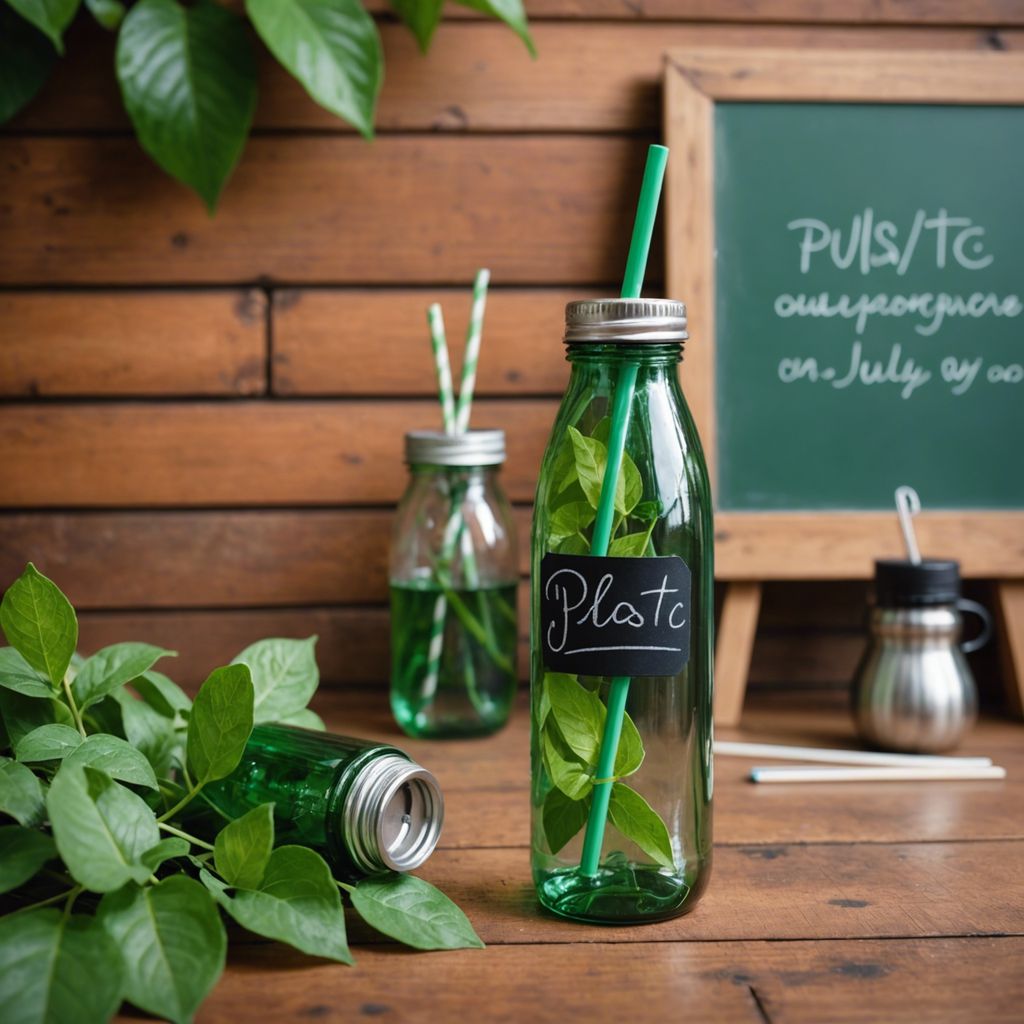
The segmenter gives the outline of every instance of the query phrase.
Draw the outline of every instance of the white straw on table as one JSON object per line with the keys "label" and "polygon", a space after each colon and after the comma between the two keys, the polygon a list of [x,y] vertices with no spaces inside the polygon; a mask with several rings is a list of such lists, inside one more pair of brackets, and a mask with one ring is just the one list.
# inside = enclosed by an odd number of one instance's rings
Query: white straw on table
{"label": "white straw on table", "polygon": [[761,766],[752,768],[749,777],[754,783],[858,782],[899,781],[986,780],[998,780],[1006,777],[1005,769],[998,766],[871,767],[867,766],[852,767],[818,767],[800,765],[796,766]]}
{"label": "white straw on table", "polygon": [[468,428],[472,399],[474,390],[482,333],[482,328],[490,276],[489,269],[483,268],[478,271],[474,281],[472,306],[462,370],[461,382],[455,416],[455,433],[464,433]]}
{"label": "white straw on table", "polygon": [[453,386],[444,324],[441,306],[435,302],[428,309],[428,323],[437,376],[444,431],[449,434],[456,433],[456,419]]}
{"label": "white straw on table", "polygon": [[993,763],[988,757],[962,757],[871,752],[863,751],[715,740],[713,749],[716,755],[725,755],[840,764],[879,766],[958,766],[987,767]]}

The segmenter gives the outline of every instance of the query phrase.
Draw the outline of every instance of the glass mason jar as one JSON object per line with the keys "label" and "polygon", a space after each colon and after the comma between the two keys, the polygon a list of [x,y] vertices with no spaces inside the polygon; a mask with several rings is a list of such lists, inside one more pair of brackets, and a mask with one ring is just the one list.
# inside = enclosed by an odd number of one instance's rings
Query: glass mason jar
{"label": "glass mason jar", "polygon": [[[434,776],[391,745],[278,724],[256,724],[237,768],[227,777],[204,787],[205,801],[230,818],[238,818],[265,802],[274,804],[275,834],[277,844],[298,843],[319,850],[339,877],[350,881],[383,870],[410,871],[424,863],[437,845],[443,821],[443,797]],[[215,819],[213,833],[223,826],[223,819]]]}
{"label": "glass mason jar", "polygon": [[391,705],[398,724],[410,736],[432,738],[486,735],[505,725],[516,690],[517,632],[516,592],[518,580],[515,528],[510,507],[498,484],[498,472],[506,456],[503,430],[474,430],[459,434],[412,432],[406,435],[406,455],[411,479],[399,506],[392,539],[390,566],[391,624]]}
{"label": "glass mason jar", "polygon": [[[565,343],[572,373],[541,468],[533,520],[531,685],[532,869],[541,903],[559,915],[584,921],[614,923],[656,921],[691,909],[706,884],[711,860],[713,594],[712,506],[703,452],[677,378],[685,331],[685,306],[666,300],[611,299],[569,303]],[[616,450],[615,420],[626,424],[606,558],[590,555],[606,463]],[[627,418],[615,416],[617,395]]]}

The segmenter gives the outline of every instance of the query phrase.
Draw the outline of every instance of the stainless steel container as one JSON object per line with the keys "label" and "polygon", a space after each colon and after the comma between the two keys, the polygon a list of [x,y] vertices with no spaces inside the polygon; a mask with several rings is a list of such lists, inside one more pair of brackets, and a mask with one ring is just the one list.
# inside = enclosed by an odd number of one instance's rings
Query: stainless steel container
{"label": "stainless steel container", "polygon": [[[881,560],[876,563],[875,604],[869,615],[869,643],[856,671],[853,684],[854,715],[859,733],[868,743],[883,749],[921,753],[945,751],[955,746],[975,721],[977,706],[976,688],[965,654],[984,646],[992,631],[988,612],[975,602],[961,599],[958,562],[939,560],[911,561]],[[962,642],[963,612],[973,613],[982,620],[982,632],[971,641]]]}

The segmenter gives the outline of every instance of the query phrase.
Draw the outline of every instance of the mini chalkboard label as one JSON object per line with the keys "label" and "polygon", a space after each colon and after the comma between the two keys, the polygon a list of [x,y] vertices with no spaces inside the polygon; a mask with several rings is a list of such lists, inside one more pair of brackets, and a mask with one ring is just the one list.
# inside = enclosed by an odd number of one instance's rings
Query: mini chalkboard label
{"label": "mini chalkboard label", "polygon": [[671,676],[682,670],[689,660],[691,605],[691,572],[679,556],[626,558],[546,554],[541,562],[541,632],[544,667],[552,671],[601,676]]}

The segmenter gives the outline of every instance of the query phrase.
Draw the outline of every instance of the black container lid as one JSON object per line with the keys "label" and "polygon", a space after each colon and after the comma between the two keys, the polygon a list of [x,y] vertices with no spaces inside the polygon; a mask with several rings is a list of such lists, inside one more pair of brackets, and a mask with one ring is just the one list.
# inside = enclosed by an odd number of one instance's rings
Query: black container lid
{"label": "black container lid", "polygon": [[924,606],[953,604],[961,597],[959,563],[953,560],[925,559],[919,563],[898,559],[875,560],[875,603],[881,607]]}

